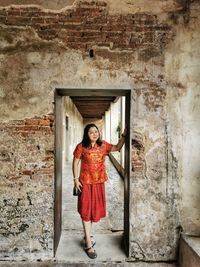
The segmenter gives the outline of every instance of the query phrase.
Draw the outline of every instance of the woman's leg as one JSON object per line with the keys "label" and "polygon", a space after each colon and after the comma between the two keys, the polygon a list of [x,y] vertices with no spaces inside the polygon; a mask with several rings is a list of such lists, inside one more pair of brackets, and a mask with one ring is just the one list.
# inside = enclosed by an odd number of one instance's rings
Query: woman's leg
{"label": "woman's leg", "polygon": [[91,222],[91,226],[90,235],[94,235],[92,233],[92,220]]}
{"label": "woman's leg", "polygon": [[91,247],[88,251],[94,252],[94,248],[92,246],[91,248],[92,244],[90,235],[91,233],[91,223],[93,222],[89,221],[86,221],[82,220],[82,222],[84,230],[85,237],[86,247]]}

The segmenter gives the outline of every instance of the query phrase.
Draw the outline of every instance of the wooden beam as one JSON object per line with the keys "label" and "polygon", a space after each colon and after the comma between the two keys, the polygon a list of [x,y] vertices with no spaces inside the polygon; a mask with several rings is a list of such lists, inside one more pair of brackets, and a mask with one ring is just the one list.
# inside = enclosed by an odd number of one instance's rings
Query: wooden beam
{"label": "wooden beam", "polygon": [[106,96],[115,96],[113,97],[120,96],[124,96],[129,95],[131,89],[104,89],[92,88],[88,89],[72,88],[56,88],[56,90],[59,95],[66,96],[101,96],[99,97]]}

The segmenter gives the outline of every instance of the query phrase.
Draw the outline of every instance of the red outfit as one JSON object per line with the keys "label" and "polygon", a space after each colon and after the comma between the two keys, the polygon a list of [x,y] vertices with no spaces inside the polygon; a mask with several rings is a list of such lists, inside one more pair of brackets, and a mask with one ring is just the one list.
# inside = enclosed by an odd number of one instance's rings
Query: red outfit
{"label": "red outfit", "polygon": [[105,161],[105,156],[110,153],[113,145],[109,143],[104,140],[103,139],[100,147],[96,144],[92,147],[87,148],[83,147],[81,143],[77,145],[73,153],[74,156],[81,159],[81,165],[80,176],[79,178],[82,185],[82,193],[78,197],[78,211],[83,221],[90,221],[97,222],[102,218],[106,216],[106,206],[105,187],[104,183],[108,178],[104,163]]}
{"label": "red outfit", "polygon": [[83,221],[90,221],[97,222],[102,218],[106,216],[106,205],[105,188],[105,184],[103,183],[99,183],[95,184],[83,184],[81,196],[78,196],[78,211]]}
{"label": "red outfit", "polygon": [[106,155],[110,153],[111,150],[113,145],[109,143],[102,139],[102,143],[100,147],[96,144],[95,143],[94,147],[89,147],[87,148],[83,147],[81,143],[78,144],[75,149],[73,153],[73,155],[77,158],[81,159],[81,165],[80,176],[79,178],[81,183],[86,184],[91,184],[104,182],[108,179],[104,163]]}

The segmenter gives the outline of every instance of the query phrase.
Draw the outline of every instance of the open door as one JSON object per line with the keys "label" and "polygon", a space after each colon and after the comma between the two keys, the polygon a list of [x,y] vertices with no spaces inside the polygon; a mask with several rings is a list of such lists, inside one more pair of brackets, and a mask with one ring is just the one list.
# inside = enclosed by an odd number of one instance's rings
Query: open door
{"label": "open door", "polygon": [[55,161],[55,177],[54,182],[55,180],[54,189],[54,258],[56,253],[56,252],[60,239],[62,227],[62,165],[63,167],[62,161],[63,133],[62,127],[63,123],[63,100],[62,96],[57,93],[57,90],[55,90],[54,100],[55,106],[55,113],[54,111],[55,117],[55,147],[54,151]]}

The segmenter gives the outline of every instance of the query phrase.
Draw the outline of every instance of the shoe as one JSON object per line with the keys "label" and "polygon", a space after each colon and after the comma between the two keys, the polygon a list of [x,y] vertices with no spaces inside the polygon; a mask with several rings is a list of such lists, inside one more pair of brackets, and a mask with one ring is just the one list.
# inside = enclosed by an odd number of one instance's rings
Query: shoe
{"label": "shoe", "polygon": [[[92,247],[96,244],[96,240],[95,242],[94,237],[93,235],[90,235],[91,239]],[[85,241],[85,235],[84,237],[84,243]],[[86,247],[86,244],[85,245]]]}
{"label": "shoe", "polygon": [[89,258],[93,259],[97,257],[97,254],[95,250],[91,252],[92,251],[87,251],[91,248],[93,248],[93,246],[89,246],[91,247],[85,247],[84,249],[86,252]]}

